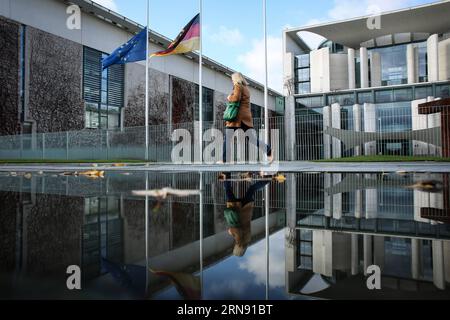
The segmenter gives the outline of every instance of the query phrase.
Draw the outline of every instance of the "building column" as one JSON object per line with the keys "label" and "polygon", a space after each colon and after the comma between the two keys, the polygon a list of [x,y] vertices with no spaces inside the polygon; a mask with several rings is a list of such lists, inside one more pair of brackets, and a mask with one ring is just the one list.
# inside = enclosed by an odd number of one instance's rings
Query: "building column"
{"label": "building column", "polygon": [[313,230],[313,272],[325,276],[331,277],[333,274],[333,231],[327,231]]}
{"label": "building column", "polygon": [[356,77],[355,58],[355,50],[351,48],[349,48],[348,51],[348,73],[349,83],[348,85],[349,89],[355,89],[356,87]]}
{"label": "building column", "polygon": [[357,234],[352,234],[351,237],[351,274],[354,275],[358,275],[359,273],[359,238],[358,240],[359,235]]}
{"label": "building column", "polygon": [[[365,215],[366,219],[376,219],[378,215],[378,190],[376,189],[366,189],[365,192]],[[365,174],[364,177],[371,180],[377,179],[377,178],[376,174]]]}
{"label": "building column", "polygon": [[284,120],[285,122],[285,148],[286,156],[288,161],[295,161],[297,156],[295,147],[296,143],[296,134],[295,111],[295,98],[292,96],[287,96],[286,99],[286,104]]}
{"label": "building column", "polygon": [[[324,159],[331,159],[331,136],[326,134],[324,134],[323,142],[324,146]],[[330,127],[331,127],[331,107],[327,106],[323,108],[323,129],[325,130]]]}
{"label": "building column", "polygon": [[369,69],[368,52],[367,48],[361,46],[360,51],[360,68],[361,78],[361,88],[368,88],[369,86]]}
{"label": "building column", "polygon": [[450,38],[445,40],[444,40],[439,43],[439,80],[444,81],[449,80],[450,78]]}
{"label": "building column", "polygon": [[[355,104],[353,107],[353,115],[354,131],[356,132],[360,132],[362,128],[361,127],[361,107],[359,104]],[[360,156],[361,154],[361,146],[356,146],[354,150],[354,155],[356,156]]]}
{"label": "building column", "polygon": [[407,47],[407,72],[408,84],[413,84],[418,82],[418,66],[416,62],[417,58],[417,53],[416,49],[413,44],[408,44]]}
{"label": "building column", "polygon": [[326,190],[332,187],[332,174],[328,173],[324,173],[324,215],[327,217],[332,217],[333,209],[333,204],[332,195],[329,194]]}
{"label": "building column", "polygon": [[438,289],[445,290],[446,285],[445,283],[445,279],[444,256],[444,245],[443,241],[439,241],[435,240],[437,241],[432,241],[432,252],[433,274],[433,283]]}
{"label": "building column", "polygon": [[[419,130],[427,128],[428,115],[420,115],[418,106],[423,103],[427,102],[427,99],[422,99],[420,100],[415,100],[411,102],[412,126],[413,131]],[[424,142],[420,141],[416,141],[412,141],[413,149],[413,156],[424,155],[428,155],[428,144]]]}
{"label": "building column", "polygon": [[285,198],[286,204],[286,216],[287,220],[286,237],[290,241],[285,241],[285,274],[286,284],[291,284],[291,279],[296,277],[292,276],[298,271],[297,268],[298,264],[297,257],[297,253],[299,249],[296,244],[297,244],[297,236],[298,232],[296,229],[297,222],[296,215],[296,206],[297,198],[296,194],[297,180],[297,174],[287,174],[286,189],[286,194]]}
{"label": "building column", "polygon": [[[376,106],[373,104],[365,103],[364,106],[364,131],[367,132],[377,132]],[[365,144],[365,154],[366,156],[371,155],[376,155],[377,151],[377,143],[378,142],[374,141]]]}
{"label": "building column", "polygon": [[370,235],[363,235],[363,239],[364,259],[364,275],[367,276],[367,270],[369,266],[373,265],[373,259],[372,240],[372,236]]}
{"label": "building column", "polygon": [[437,34],[433,34],[428,38],[427,43],[428,68],[428,81],[430,82],[434,82],[439,80],[439,37]]}
{"label": "building column", "polygon": [[[341,106],[337,103],[336,103],[331,106],[331,118],[332,128],[339,129],[341,129]],[[342,144],[340,140],[334,137],[332,139],[332,158],[341,158],[342,156]]]}
{"label": "building column", "polygon": [[[362,205],[363,204],[362,200],[362,196],[363,190],[356,190],[355,193],[355,218],[357,219],[361,219],[363,210]],[[362,175],[358,174],[356,175],[357,179],[360,179],[362,177],[360,176]]]}
{"label": "building column", "polygon": [[[438,113],[437,113],[426,115],[427,119],[427,128],[432,128],[441,127],[442,123],[441,118],[442,120],[442,113],[440,112]],[[433,144],[428,144],[428,155],[433,156],[442,156],[442,146],[440,147]],[[427,102],[432,102],[436,100],[439,100],[432,97],[428,97]]]}
{"label": "building column", "polygon": [[415,280],[419,280],[421,276],[422,272],[422,266],[421,245],[421,240],[417,239],[411,239],[411,268],[412,278]]}
{"label": "building column", "polygon": [[290,96],[295,94],[295,57],[293,53],[289,52],[288,52],[284,54],[283,66],[284,68],[284,81],[283,90],[284,96]]}
{"label": "building column", "polygon": [[374,236],[373,241],[374,239],[374,264],[380,267],[380,268],[383,273],[385,262],[385,238],[382,236]]}
{"label": "building column", "polygon": [[376,52],[372,52],[370,68],[371,79],[371,87],[380,87],[382,84],[382,79],[381,60],[381,56],[380,54]]}
{"label": "building column", "polygon": [[[342,201],[343,197],[342,193],[337,193],[332,196],[333,219],[340,220],[342,219],[343,209],[342,210],[343,203]],[[342,174],[335,173],[334,175],[333,173],[333,186],[337,185],[338,184],[342,181]]]}

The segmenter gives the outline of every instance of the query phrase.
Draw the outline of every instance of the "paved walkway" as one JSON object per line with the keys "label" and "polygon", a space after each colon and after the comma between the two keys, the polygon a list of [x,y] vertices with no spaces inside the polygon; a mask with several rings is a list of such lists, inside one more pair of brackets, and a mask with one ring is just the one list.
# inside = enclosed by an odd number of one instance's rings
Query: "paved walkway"
{"label": "paved walkway", "polygon": [[[403,172],[432,173],[450,173],[450,163],[422,162],[394,163],[327,163],[305,162],[283,162],[278,165],[273,165],[269,167],[258,165],[211,165],[185,165],[163,164],[132,164],[121,167],[115,167],[111,165],[99,165],[94,169],[104,171],[140,171],[163,172],[219,172],[223,171],[238,172],[245,172],[249,171],[256,172],[260,171],[291,172],[331,172],[368,173]],[[15,172],[26,172],[41,171],[48,172],[77,171],[89,169],[93,169],[92,165],[86,164],[75,165],[65,164],[61,165],[57,164],[51,164],[27,165],[0,165],[0,171]]]}

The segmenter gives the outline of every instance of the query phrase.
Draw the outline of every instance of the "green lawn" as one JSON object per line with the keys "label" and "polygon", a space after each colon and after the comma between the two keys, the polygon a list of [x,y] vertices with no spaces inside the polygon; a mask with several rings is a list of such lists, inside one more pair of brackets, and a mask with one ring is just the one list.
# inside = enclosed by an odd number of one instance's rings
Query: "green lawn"
{"label": "green lawn", "polygon": [[396,156],[378,155],[373,156],[362,156],[343,158],[323,160],[315,161],[318,162],[423,162],[427,161],[436,162],[450,162],[450,158],[446,158],[429,156]]}
{"label": "green lawn", "polygon": [[141,160],[84,160],[32,160],[34,159],[26,160],[15,159],[13,160],[4,160],[0,159],[0,164],[117,164],[115,163],[122,164],[127,164],[127,163],[131,164],[146,163],[145,161]]}

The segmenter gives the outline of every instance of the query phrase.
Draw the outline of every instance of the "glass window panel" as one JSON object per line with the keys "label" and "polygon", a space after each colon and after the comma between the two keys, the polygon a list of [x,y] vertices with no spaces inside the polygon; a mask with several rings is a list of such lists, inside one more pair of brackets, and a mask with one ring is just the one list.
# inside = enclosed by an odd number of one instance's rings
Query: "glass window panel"
{"label": "glass window panel", "polygon": [[301,265],[300,267],[301,269],[310,270],[312,269],[312,258],[310,257],[305,256],[301,256]]}
{"label": "glass window panel", "polygon": [[440,86],[436,86],[436,96],[442,98],[449,98],[450,96],[450,85],[438,85]]}
{"label": "glass window panel", "polygon": [[404,89],[398,89],[394,90],[394,101],[400,102],[403,101],[411,101],[412,99],[412,90],[411,88],[408,88]]}
{"label": "glass window panel", "polygon": [[382,86],[403,84],[407,83],[407,72],[406,49],[406,45],[397,45],[392,47],[377,48],[370,50],[370,57],[373,64],[372,56],[376,53],[380,55],[381,64],[379,67],[381,68]]}
{"label": "glass window panel", "polygon": [[362,92],[358,93],[358,102],[359,104],[370,103],[374,103],[374,98],[372,92]]}
{"label": "glass window panel", "polygon": [[298,69],[297,72],[297,82],[305,82],[310,80],[310,69],[308,68],[304,68],[306,69]]}
{"label": "glass window panel", "polygon": [[379,91],[375,92],[376,103],[381,103],[392,102],[393,100],[393,91],[391,90],[385,90],[383,91]]}
{"label": "glass window panel", "polygon": [[305,241],[305,240],[308,241],[312,241],[312,231],[310,230],[303,230],[303,228],[300,232],[300,240]]}
{"label": "glass window panel", "polygon": [[303,54],[305,55],[300,55],[296,57],[296,68],[302,68],[309,67],[310,65],[310,55],[308,54]]}
{"label": "glass window panel", "polygon": [[108,117],[106,115],[102,115],[100,118],[100,127],[104,129],[104,128],[108,128]]}
{"label": "glass window panel", "polygon": [[304,82],[302,83],[298,83],[297,86],[297,93],[300,94],[307,94],[311,92],[311,86],[309,82]]}
{"label": "glass window panel", "polygon": [[108,128],[113,129],[115,129],[120,127],[120,115],[117,113],[109,113],[108,116]]}
{"label": "glass window panel", "polygon": [[334,103],[338,103],[342,106],[347,106],[354,105],[356,101],[355,102],[355,98],[354,94],[343,94],[341,95],[332,95],[328,97],[330,105]]}
{"label": "glass window panel", "polygon": [[314,97],[309,97],[299,98],[295,101],[301,106],[311,108],[319,107],[323,107],[324,105],[323,100],[323,96],[316,96]]}
{"label": "glass window panel", "polygon": [[416,87],[415,90],[415,99],[423,99],[428,97],[433,96],[433,88],[430,86],[426,86],[424,87]]}

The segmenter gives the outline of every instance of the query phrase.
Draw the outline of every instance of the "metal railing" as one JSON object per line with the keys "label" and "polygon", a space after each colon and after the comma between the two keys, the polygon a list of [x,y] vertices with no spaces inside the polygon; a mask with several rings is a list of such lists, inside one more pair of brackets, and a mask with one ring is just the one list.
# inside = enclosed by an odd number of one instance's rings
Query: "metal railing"
{"label": "metal railing", "polygon": [[[443,138],[442,123],[446,118],[439,113],[428,115],[411,114],[411,109],[391,107],[369,112],[362,109],[356,112],[350,108],[321,113],[295,115],[295,132],[287,132],[285,127],[286,119],[282,117],[269,118],[270,129],[277,129],[280,138],[276,141],[278,153],[274,159],[281,161],[290,160],[305,161],[340,158],[354,156],[390,155],[397,156],[443,156]],[[52,133],[41,133],[29,135],[0,136],[0,159],[67,160],[145,160],[145,127],[133,127],[120,130],[88,130]],[[149,161],[162,163],[172,161],[171,154],[175,143],[170,140],[175,129],[186,129],[191,135],[193,143],[197,138],[193,123],[153,125],[149,127]],[[213,128],[224,131],[223,123],[204,122],[204,131]],[[294,141],[294,159],[288,159],[287,141]],[[261,119],[254,119],[255,128],[258,132],[264,123]]]}
{"label": "metal railing", "polygon": [[[0,136],[0,159],[45,160],[139,160],[145,160],[145,127],[130,127],[119,130],[89,130],[49,133],[41,133],[26,135]],[[192,142],[197,139],[193,123],[167,124],[149,126],[149,161],[156,162],[171,162],[171,154],[175,144],[171,139],[174,130],[185,129],[191,134]],[[280,129],[280,143],[283,144],[283,117],[270,119],[271,129]],[[211,122],[205,122],[204,130],[214,128],[224,132],[223,123],[217,125]],[[255,129],[260,131],[263,122],[259,119],[255,119]],[[284,160],[284,147],[280,146],[279,160]],[[194,161],[194,154],[191,159]]]}

